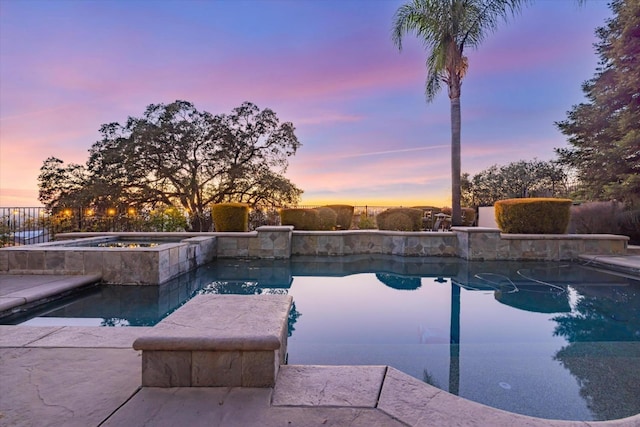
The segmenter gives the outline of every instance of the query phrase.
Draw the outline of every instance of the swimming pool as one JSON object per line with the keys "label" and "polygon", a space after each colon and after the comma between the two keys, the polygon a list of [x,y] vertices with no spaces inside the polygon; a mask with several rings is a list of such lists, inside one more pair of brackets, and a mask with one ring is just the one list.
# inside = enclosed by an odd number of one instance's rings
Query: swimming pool
{"label": "swimming pool", "polygon": [[558,263],[469,262],[458,259],[427,259],[380,256],[354,256],[335,258],[296,257],[289,260],[221,260],[158,287],[105,286],[92,289],[75,302],[64,302],[59,309],[42,313],[24,324],[57,324],[152,325],[198,293],[287,293],[293,296],[295,305],[289,320],[288,364],[370,365],[375,364],[390,365],[451,393],[507,411],[546,418],[581,420],[614,419],[640,413],[640,281],[603,272],[586,265]]}

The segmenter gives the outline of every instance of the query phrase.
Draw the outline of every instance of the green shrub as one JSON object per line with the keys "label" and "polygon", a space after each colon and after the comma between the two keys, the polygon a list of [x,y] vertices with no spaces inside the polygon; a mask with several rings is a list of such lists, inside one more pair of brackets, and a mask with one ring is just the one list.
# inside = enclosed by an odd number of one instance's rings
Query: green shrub
{"label": "green shrub", "polygon": [[[151,211],[149,214],[148,224],[144,225],[150,229],[144,231],[174,232],[187,230],[186,229],[188,225],[187,219],[179,209],[170,206],[168,207],[162,207]],[[99,224],[92,223],[93,228],[95,228],[95,231],[99,231]]]}
{"label": "green shrub", "polygon": [[390,208],[378,214],[376,218],[379,230],[411,231],[420,231],[422,228],[422,219],[423,215],[422,210],[411,208]]}
{"label": "green shrub", "polygon": [[321,230],[325,231],[329,230],[333,230],[336,228],[337,220],[337,214],[332,208],[328,207],[320,207],[314,209],[318,214],[319,221],[317,230]]}
{"label": "green shrub", "polygon": [[375,229],[377,228],[375,218],[371,216],[369,216],[365,213],[363,212],[360,216],[358,223],[358,229]]}
{"label": "green shrub", "polygon": [[500,230],[506,233],[527,234],[561,234],[566,233],[569,223],[572,200],[566,199],[542,198],[523,198],[521,199],[510,199],[497,201],[494,206],[496,221]]}
{"label": "green shrub", "polygon": [[212,210],[212,214],[216,232],[243,232],[248,230],[249,207],[245,204],[239,203],[223,203],[219,204],[213,205]]}
{"label": "green shrub", "polygon": [[327,205],[326,207],[331,209],[337,214],[336,223],[337,227],[341,229],[346,230],[350,229],[352,223],[354,211],[354,207],[350,205]]}
{"label": "green shrub", "polygon": [[320,219],[318,211],[313,209],[293,208],[287,208],[280,211],[281,225],[292,225],[297,230],[318,230],[320,225]]}
{"label": "green shrub", "polygon": [[3,247],[8,246],[12,240],[11,235],[11,231],[10,227],[5,224],[9,224],[9,216],[3,216],[0,220],[0,248]]}

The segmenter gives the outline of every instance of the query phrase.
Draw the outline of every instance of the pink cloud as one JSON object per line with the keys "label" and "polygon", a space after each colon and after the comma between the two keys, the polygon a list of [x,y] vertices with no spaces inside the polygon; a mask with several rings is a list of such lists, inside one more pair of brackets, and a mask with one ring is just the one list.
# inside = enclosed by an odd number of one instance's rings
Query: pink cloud
{"label": "pink cloud", "polygon": [[340,123],[352,123],[361,121],[364,117],[361,115],[345,114],[338,112],[333,113],[325,113],[315,114],[311,116],[303,116],[292,120],[295,125],[322,125]]}

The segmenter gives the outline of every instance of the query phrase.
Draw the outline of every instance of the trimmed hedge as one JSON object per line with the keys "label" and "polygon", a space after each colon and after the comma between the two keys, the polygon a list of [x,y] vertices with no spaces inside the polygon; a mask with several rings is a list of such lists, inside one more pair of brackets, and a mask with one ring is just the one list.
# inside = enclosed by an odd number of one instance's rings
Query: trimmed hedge
{"label": "trimmed hedge", "polygon": [[378,214],[376,218],[378,229],[383,230],[406,231],[420,231],[422,228],[422,210],[411,208],[390,208]]}
{"label": "trimmed hedge", "polygon": [[354,206],[348,205],[329,205],[324,206],[331,209],[337,214],[336,222],[336,226],[341,229],[346,230],[350,229],[352,223],[354,211]]}
{"label": "trimmed hedge", "polygon": [[565,234],[568,228],[570,217],[570,208],[572,203],[571,199],[540,198],[522,198],[520,199],[510,199],[497,201],[494,206],[495,218],[499,228],[505,233],[522,234]]}
{"label": "trimmed hedge", "polygon": [[313,209],[318,212],[319,223],[316,230],[320,230],[324,231],[333,230],[336,228],[337,220],[337,214],[332,208],[328,207],[321,207]]}
{"label": "trimmed hedge", "polygon": [[215,229],[218,232],[243,232],[248,231],[248,224],[249,208],[246,204],[238,203],[224,203],[220,204],[212,205],[212,213]]}
{"label": "trimmed hedge", "polygon": [[320,216],[317,210],[313,209],[293,208],[286,208],[279,211],[282,226],[283,225],[292,225],[297,230],[318,230],[320,226]]}

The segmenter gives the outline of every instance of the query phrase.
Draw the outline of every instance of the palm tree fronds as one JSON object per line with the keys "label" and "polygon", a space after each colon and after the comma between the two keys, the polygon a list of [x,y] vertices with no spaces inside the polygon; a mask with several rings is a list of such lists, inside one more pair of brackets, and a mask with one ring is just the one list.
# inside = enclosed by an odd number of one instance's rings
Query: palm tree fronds
{"label": "palm tree fronds", "polygon": [[465,29],[461,35],[460,46],[468,46],[476,48],[484,39],[488,34],[496,31],[501,20],[506,22],[508,18],[519,13],[523,6],[533,1],[531,0],[485,0],[481,1],[469,1],[466,13],[466,20],[467,24]]}

